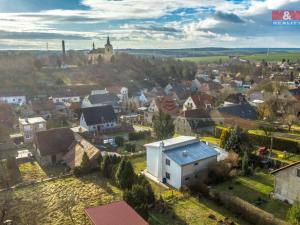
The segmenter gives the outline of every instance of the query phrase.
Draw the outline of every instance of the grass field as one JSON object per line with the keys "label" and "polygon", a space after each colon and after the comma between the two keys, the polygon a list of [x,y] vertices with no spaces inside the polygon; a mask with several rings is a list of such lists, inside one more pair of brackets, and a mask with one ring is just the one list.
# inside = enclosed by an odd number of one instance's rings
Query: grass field
{"label": "grass field", "polygon": [[5,198],[9,201],[8,219],[9,218],[13,220],[15,224],[34,225],[49,225],[53,224],[66,225],[72,224],[70,213],[76,225],[84,225],[89,224],[84,213],[84,209],[88,207],[110,202],[121,198],[121,192],[117,188],[113,186],[105,179],[94,173],[79,179],[79,178],[72,177],[59,179],[42,183],[36,185],[18,189],[4,193],[0,193],[0,203],[2,204]]}
{"label": "grass field", "polygon": [[[266,54],[268,53],[262,54],[263,53],[248,55],[242,55],[241,58],[247,60],[255,62],[259,62],[263,60],[264,59],[270,62],[278,62],[282,60],[283,59],[287,59],[291,61],[296,61],[300,60],[300,53],[298,52],[272,52],[274,53],[269,53],[269,55]],[[220,55],[218,56],[210,56],[196,57],[180,58],[183,60],[204,63],[210,63],[219,62],[220,58],[223,62],[228,62],[230,58],[226,55]]]}
{"label": "grass field", "polygon": [[[274,182],[274,176],[263,172],[259,172],[252,176],[248,177],[239,177],[231,181],[226,182],[219,185],[215,188],[215,190],[228,192],[241,198],[247,201],[252,204],[255,204],[259,197],[267,201],[257,206],[260,208],[275,215],[277,218],[285,219],[286,215],[289,205],[281,201],[277,200],[270,199],[268,196],[271,191],[272,193]],[[230,191],[229,187],[233,188]]]}

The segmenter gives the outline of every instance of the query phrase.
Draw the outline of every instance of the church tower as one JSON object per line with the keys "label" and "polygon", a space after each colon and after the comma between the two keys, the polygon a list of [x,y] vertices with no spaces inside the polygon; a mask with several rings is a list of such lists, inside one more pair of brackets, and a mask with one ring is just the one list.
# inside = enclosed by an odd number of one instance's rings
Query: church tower
{"label": "church tower", "polygon": [[113,47],[110,43],[110,40],[108,35],[107,39],[107,43],[105,45],[105,55],[110,56],[112,56],[113,52]]}

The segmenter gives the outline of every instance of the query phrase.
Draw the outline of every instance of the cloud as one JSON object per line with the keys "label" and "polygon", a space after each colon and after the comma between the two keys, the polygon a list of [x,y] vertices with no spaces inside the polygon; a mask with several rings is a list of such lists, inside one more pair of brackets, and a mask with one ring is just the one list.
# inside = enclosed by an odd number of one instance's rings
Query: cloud
{"label": "cloud", "polygon": [[218,11],[215,16],[218,19],[222,21],[234,23],[243,23],[246,22],[237,15],[233,13],[230,13]]}

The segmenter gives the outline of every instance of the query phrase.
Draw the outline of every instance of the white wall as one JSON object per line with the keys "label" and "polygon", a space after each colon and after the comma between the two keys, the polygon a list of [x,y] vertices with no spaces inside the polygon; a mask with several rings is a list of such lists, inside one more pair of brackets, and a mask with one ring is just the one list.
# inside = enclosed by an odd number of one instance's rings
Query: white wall
{"label": "white wall", "polygon": [[78,96],[73,96],[71,97],[53,97],[52,100],[54,103],[58,103],[71,102],[80,102],[80,97]]}
{"label": "white wall", "polygon": [[[182,174],[181,173],[181,166],[180,166],[175,162],[169,158],[164,154],[163,155],[163,168],[162,172],[163,178],[166,178],[166,182],[172,186],[178,189],[182,186],[181,181]],[[166,159],[169,159],[170,161],[170,165],[166,165]],[[167,179],[166,176],[167,171],[170,175],[170,179]]]}
{"label": "white wall", "polygon": [[161,166],[159,164],[161,152],[159,148],[149,147],[148,146],[146,151],[147,157],[147,171],[154,176],[158,178],[159,178],[159,171],[161,171]]}
{"label": "white wall", "polygon": [[1,97],[0,95],[0,102],[10,104],[22,105],[26,104],[26,96],[15,96]]}

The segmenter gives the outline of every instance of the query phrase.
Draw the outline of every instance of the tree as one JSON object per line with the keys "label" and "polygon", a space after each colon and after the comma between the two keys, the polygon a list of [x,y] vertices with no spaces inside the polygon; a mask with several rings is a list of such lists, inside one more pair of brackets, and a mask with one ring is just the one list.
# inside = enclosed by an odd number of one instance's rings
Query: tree
{"label": "tree", "polygon": [[293,225],[300,225],[300,204],[299,202],[295,202],[292,207],[288,210],[287,217],[288,222],[292,224]]}
{"label": "tree", "polygon": [[115,139],[115,141],[116,145],[120,147],[121,146],[123,146],[124,142],[124,138],[121,136],[117,136]]}
{"label": "tree", "polygon": [[225,148],[226,143],[230,135],[230,130],[228,129],[222,129],[222,132],[220,138],[220,146],[221,148]]}
{"label": "tree", "polygon": [[9,138],[9,134],[8,129],[4,126],[0,124],[0,143],[4,142],[8,142]]}
{"label": "tree", "polygon": [[80,166],[80,169],[83,174],[87,174],[87,173],[91,172],[92,168],[90,160],[86,152],[84,152]]}
{"label": "tree", "polygon": [[248,139],[247,133],[243,131],[240,127],[236,126],[230,133],[229,137],[225,145],[225,149],[228,151],[233,151],[238,154],[243,156],[243,152],[246,151],[251,151],[249,150],[253,147],[252,146]]}
{"label": "tree", "polygon": [[146,191],[143,186],[139,184],[134,184],[136,185],[133,185],[131,190],[126,190],[123,195],[123,199],[140,214],[144,219],[148,219],[148,202],[147,195]]}
{"label": "tree", "polygon": [[126,161],[124,168],[121,172],[120,171],[118,183],[121,189],[131,189],[131,188],[134,183],[136,179],[136,175],[133,168],[131,163],[130,161]]}
{"label": "tree", "polygon": [[294,115],[292,114],[288,114],[290,115],[286,115],[283,120],[284,121],[284,125],[285,123],[288,127],[288,131],[290,132],[293,125],[297,122],[298,118]]}
{"label": "tree", "polygon": [[250,175],[251,171],[249,167],[249,160],[247,151],[244,151],[244,152],[242,160],[242,173],[245,177],[246,176]]}
{"label": "tree", "polygon": [[126,165],[127,161],[126,158],[122,158],[121,162],[119,164],[115,175],[115,179],[118,186],[120,186],[120,181],[122,178],[122,174]]}
{"label": "tree", "polygon": [[173,120],[170,115],[164,112],[160,109],[158,113],[159,114],[155,116],[153,120],[153,126],[156,136],[159,140],[170,138],[174,135],[174,125]]}
{"label": "tree", "polygon": [[101,170],[104,177],[109,178],[111,177],[111,164],[110,159],[108,155],[105,155],[103,160],[101,164]]}

